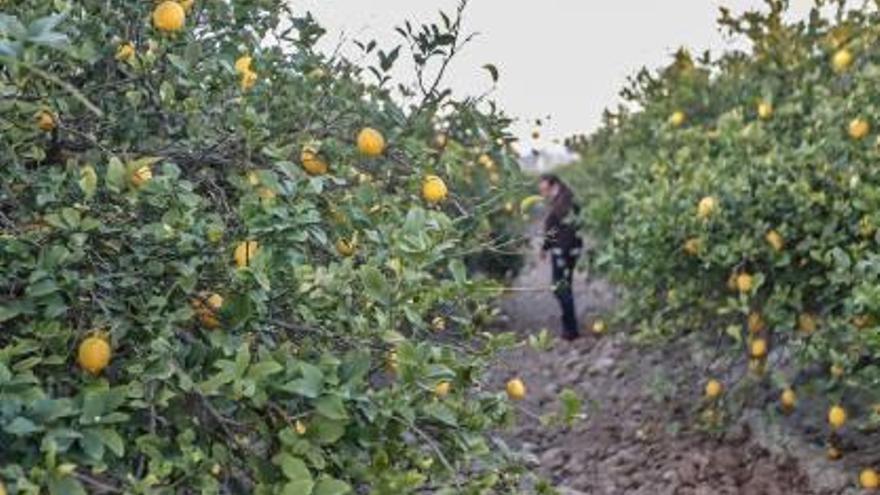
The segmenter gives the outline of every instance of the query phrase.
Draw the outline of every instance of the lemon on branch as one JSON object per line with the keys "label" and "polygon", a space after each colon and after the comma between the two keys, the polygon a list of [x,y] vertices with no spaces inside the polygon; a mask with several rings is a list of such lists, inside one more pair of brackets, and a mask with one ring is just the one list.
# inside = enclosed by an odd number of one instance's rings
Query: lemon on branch
{"label": "lemon on branch", "polygon": [[369,157],[378,157],[384,152],[386,145],[384,137],[379,131],[369,127],[361,129],[357,137],[357,148],[362,155]]}
{"label": "lemon on branch", "polygon": [[177,2],[170,0],[166,0],[155,7],[152,17],[154,27],[159,31],[168,32],[173,32],[180,31],[184,26],[186,18],[186,13],[184,8]]}
{"label": "lemon on branch", "polygon": [[91,374],[95,375],[99,374],[109,365],[111,358],[111,348],[105,337],[94,335],[83,340],[78,349],[78,356],[77,361],[80,367]]}
{"label": "lemon on branch", "polygon": [[435,175],[429,175],[425,177],[422,186],[422,195],[424,200],[430,204],[436,204],[445,200],[448,194],[448,189],[443,179]]}
{"label": "lemon on branch", "polygon": [[249,266],[254,257],[256,256],[260,248],[259,244],[256,240],[241,241],[236,247],[234,251],[234,260],[238,268],[243,268]]}
{"label": "lemon on branch", "polygon": [[326,174],[328,170],[328,164],[319,155],[317,150],[311,146],[303,146],[300,157],[302,165],[308,174],[314,176]]}
{"label": "lemon on branch", "polygon": [[41,130],[45,132],[49,132],[53,131],[56,127],[56,122],[55,118],[52,113],[46,110],[42,110],[36,115],[37,127]]}

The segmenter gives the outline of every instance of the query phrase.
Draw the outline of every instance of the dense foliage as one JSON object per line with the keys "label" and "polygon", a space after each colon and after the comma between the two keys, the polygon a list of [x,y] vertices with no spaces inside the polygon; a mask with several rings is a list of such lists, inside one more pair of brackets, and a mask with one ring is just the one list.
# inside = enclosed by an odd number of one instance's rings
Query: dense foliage
{"label": "dense foliage", "polygon": [[[621,316],[634,322],[641,338],[674,338],[686,333],[702,332],[719,352],[750,358],[750,370],[779,388],[783,412],[795,407],[797,394],[808,389],[830,408],[807,412],[829,421],[831,430],[847,425],[875,425],[880,419],[870,405],[880,401],[878,356],[880,352],[880,173],[877,166],[880,156],[880,91],[880,14],[875,6],[850,7],[844,2],[818,2],[806,20],[791,21],[786,0],[768,0],[763,9],[736,16],[722,9],[721,28],[745,47],[714,58],[709,53],[696,60],[685,50],[678,52],[673,63],[659,72],[641,71],[622,94],[627,103],[617,111],[606,113],[603,127],[588,139],[571,139],[568,143],[582,153],[582,160],[566,172],[588,204],[584,216],[600,246],[594,262],[627,287],[628,301]],[[813,382],[795,379],[804,366],[823,370]],[[770,373],[773,363],[790,361],[798,363],[784,373]],[[706,389],[710,400],[719,397],[723,390],[716,381]]]}
{"label": "dense foliage", "polygon": [[[312,17],[283,0],[182,0],[178,3],[117,0],[20,0],[0,3],[0,411],[0,479],[10,493],[271,493],[328,495],[351,493],[513,493],[521,473],[488,432],[510,420],[512,410],[504,391],[483,388],[482,369],[494,352],[512,339],[483,332],[497,284],[467,271],[466,260],[482,252],[509,252],[516,226],[517,171],[507,147],[509,119],[485,98],[453,99],[441,79],[449,60],[467,42],[459,10],[423,27],[407,23],[399,30],[403,47],[383,51],[372,42],[359,43],[370,66],[363,67],[313,48],[324,31]],[[394,87],[388,72],[409,49],[418,81]]]}

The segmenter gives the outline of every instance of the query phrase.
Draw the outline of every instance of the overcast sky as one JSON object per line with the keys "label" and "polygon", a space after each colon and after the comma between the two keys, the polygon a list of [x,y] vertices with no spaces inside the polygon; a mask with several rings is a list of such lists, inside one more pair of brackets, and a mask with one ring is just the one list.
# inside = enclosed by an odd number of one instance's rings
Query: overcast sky
{"label": "overcast sky", "polygon": [[[515,131],[525,142],[534,143],[529,136],[535,118],[549,116],[536,147],[553,147],[550,141],[578,133],[587,133],[598,125],[602,110],[618,102],[617,94],[627,77],[643,66],[655,68],[667,63],[672,53],[682,45],[701,51],[708,48],[717,51],[731,44],[717,30],[718,7],[723,4],[738,12],[763,5],[763,0],[564,0],[471,0],[466,15],[466,28],[480,34],[460,57],[449,73],[449,83],[457,93],[479,94],[491,88],[491,81],[481,65],[492,62],[498,66],[502,77],[493,96],[513,117],[520,119]],[[392,47],[400,41],[392,29],[404,20],[435,21],[440,8],[451,12],[458,0],[294,0],[296,7],[310,10],[329,31],[323,42],[327,49],[333,48],[342,37],[362,40],[377,39],[381,46]],[[796,13],[801,16],[807,12],[813,0],[792,0]]]}

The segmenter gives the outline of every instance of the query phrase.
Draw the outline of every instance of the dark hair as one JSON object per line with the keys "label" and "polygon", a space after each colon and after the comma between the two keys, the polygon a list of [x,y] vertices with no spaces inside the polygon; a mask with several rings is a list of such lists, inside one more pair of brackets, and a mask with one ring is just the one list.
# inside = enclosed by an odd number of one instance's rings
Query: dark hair
{"label": "dark hair", "polygon": [[549,173],[544,173],[539,176],[541,182],[547,182],[552,185],[562,184],[561,179],[557,175]]}

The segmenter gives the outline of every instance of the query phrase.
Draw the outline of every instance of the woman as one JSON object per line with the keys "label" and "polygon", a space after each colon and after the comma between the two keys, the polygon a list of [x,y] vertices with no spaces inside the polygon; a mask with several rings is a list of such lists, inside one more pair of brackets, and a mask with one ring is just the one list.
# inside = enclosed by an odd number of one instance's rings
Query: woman
{"label": "woman", "polygon": [[541,260],[546,259],[548,252],[551,256],[554,291],[562,310],[562,336],[567,340],[573,340],[579,336],[579,332],[572,288],[573,274],[577,259],[580,255],[583,243],[577,232],[577,216],[580,209],[574,201],[574,196],[570,188],[555,175],[545,174],[540,177],[539,191],[548,203],[549,210],[544,223],[545,237],[541,252]]}

